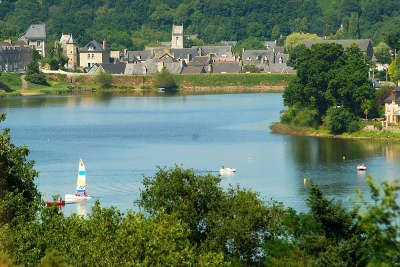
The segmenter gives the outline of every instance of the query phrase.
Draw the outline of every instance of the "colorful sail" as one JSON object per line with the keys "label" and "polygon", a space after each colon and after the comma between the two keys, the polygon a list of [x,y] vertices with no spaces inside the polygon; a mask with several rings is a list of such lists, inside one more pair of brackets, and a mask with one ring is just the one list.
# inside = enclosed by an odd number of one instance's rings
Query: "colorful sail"
{"label": "colorful sail", "polygon": [[76,190],[78,194],[85,194],[86,192],[86,173],[85,166],[82,160],[80,160],[79,165],[79,170],[77,180],[77,185]]}

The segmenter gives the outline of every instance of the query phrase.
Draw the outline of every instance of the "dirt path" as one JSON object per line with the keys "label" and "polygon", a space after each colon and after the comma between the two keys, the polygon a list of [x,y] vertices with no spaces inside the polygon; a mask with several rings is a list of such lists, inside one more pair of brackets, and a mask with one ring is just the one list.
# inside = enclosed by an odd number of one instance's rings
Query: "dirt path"
{"label": "dirt path", "polygon": [[26,80],[25,79],[25,75],[22,75],[21,78],[22,85],[21,89],[24,90],[28,88],[28,84]]}

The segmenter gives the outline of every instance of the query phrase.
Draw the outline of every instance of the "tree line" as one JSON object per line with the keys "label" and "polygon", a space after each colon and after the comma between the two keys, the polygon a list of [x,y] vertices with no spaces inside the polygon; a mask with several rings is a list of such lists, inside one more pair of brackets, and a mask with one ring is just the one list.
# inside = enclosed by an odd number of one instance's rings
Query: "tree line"
{"label": "tree line", "polygon": [[34,182],[38,174],[34,167],[34,162],[27,159],[29,152],[28,148],[16,146],[11,142],[9,129],[4,129],[0,137],[0,266],[24,265],[29,266],[322,266],[399,266],[400,231],[398,219],[400,214],[399,199],[399,181],[385,182],[380,186],[376,186],[369,177],[370,194],[366,196],[359,194],[358,200],[345,208],[342,203],[327,198],[316,184],[307,185],[308,197],[306,201],[308,212],[299,212],[278,202],[264,200],[259,194],[247,189],[231,186],[227,188],[222,188],[220,178],[209,174],[203,175],[177,166],[170,168],[159,168],[154,176],[143,178],[143,189],[137,202],[140,210],[123,213],[115,207],[103,208],[97,201],[87,218],[76,215],[66,216],[56,207],[45,207]]}
{"label": "tree line", "polygon": [[59,39],[61,32],[72,33],[81,46],[93,39],[101,40],[107,36],[112,49],[140,49],[147,44],[153,44],[160,41],[170,41],[170,32],[172,24],[183,24],[187,34],[199,34],[200,39],[208,43],[214,43],[223,40],[241,41],[250,37],[265,40],[272,40],[279,39],[281,35],[286,36],[293,32],[309,32],[324,36],[334,35],[338,38],[371,38],[377,42],[384,39],[386,34],[392,32],[398,32],[400,27],[400,2],[396,0],[369,0],[365,1],[353,0],[292,0],[288,1],[272,0],[254,0],[250,1],[230,0],[215,1],[209,0],[152,0],[148,1],[138,0],[96,0],[92,1],[78,0],[44,0],[40,1],[26,0],[3,0],[0,4],[0,39],[15,38],[25,31],[31,23],[46,23],[49,43]]}

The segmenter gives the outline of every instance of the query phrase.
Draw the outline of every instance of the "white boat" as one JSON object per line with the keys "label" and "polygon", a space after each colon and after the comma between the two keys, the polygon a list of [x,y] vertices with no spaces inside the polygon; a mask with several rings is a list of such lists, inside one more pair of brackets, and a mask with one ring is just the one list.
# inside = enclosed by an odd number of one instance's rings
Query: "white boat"
{"label": "white boat", "polygon": [[219,171],[220,175],[222,176],[226,176],[235,174],[236,170],[236,169],[231,168],[227,168],[223,166],[222,166]]}
{"label": "white boat", "polygon": [[74,194],[66,194],[65,197],[65,203],[74,203],[79,202],[83,200],[91,199],[91,197],[87,196],[86,189],[86,171],[85,166],[82,160],[80,160],[79,165],[79,167],[77,179],[76,193]]}
{"label": "white boat", "polygon": [[357,167],[357,171],[366,171],[367,168],[365,164],[358,164]]}

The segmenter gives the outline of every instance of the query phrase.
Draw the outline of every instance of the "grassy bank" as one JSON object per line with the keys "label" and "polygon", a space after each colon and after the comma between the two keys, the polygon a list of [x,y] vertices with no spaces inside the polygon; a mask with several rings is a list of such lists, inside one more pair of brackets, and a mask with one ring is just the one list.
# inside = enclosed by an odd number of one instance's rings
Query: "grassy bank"
{"label": "grassy bank", "polygon": [[400,133],[391,132],[382,130],[383,131],[368,131],[362,130],[352,133],[345,133],[338,135],[334,135],[330,133],[327,129],[321,128],[317,129],[309,127],[303,127],[286,124],[280,123],[275,123],[270,126],[273,133],[281,134],[286,135],[300,136],[321,137],[328,138],[351,139],[364,139],[383,140],[400,141]]}
{"label": "grassy bank", "polygon": [[[95,92],[105,92],[113,94],[146,95],[157,94],[157,89],[154,84],[154,76],[113,76],[112,81],[112,86],[107,89],[101,89],[96,82],[96,75],[75,76],[69,77],[63,74],[46,74],[49,86],[33,84],[28,82],[23,85],[20,74],[10,73],[3,73],[0,76],[0,96],[21,95],[29,96],[50,94],[55,95],[78,94],[87,94]],[[174,75],[174,78],[179,85],[179,94],[207,94],[230,93],[249,93],[272,92],[282,92],[288,81],[295,76],[287,74],[199,74],[197,75]]]}

